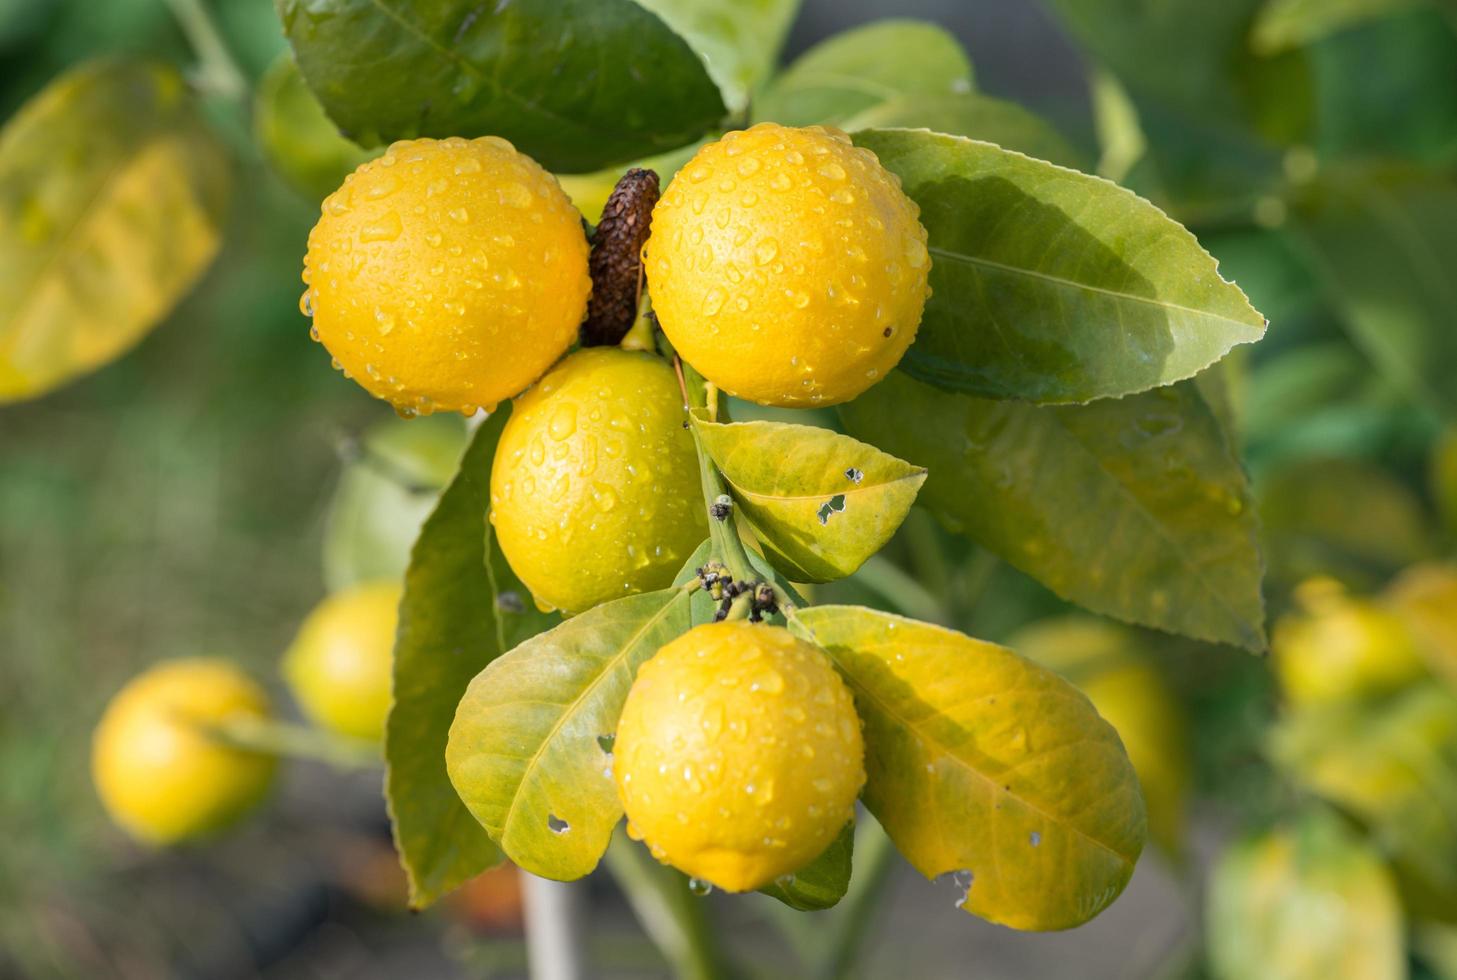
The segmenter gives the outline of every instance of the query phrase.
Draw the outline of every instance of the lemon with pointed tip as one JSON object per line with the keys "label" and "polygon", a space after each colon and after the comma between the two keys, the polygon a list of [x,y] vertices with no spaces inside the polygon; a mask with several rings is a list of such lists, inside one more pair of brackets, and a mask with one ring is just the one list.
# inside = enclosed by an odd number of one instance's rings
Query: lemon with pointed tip
{"label": "lemon with pointed tip", "polygon": [[91,760],[94,785],[109,816],[135,838],[163,846],[218,832],[241,817],[264,799],[275,770],[275,758],[224,744],[206,732],[206,727],[234,719],[263,719],[269,714],[267,697],[260,687],[229,661],[217,658],[189,658],[160,663],[134,678],[110,701],[94,733]]}
{"label": "lemon with pointed tip", "polygon": [[402,587],[398,581],[376,581],[357,585],[325,598],[308,616],[283,660],[283,674],[302,710],[313,724],[348,737],[376,741],[382,739],[391,701],[393,651]]}
{"label": "lemon with pointed tip", "polygon": [[655,209],[645,263],[655,314],[679,354],[724,391],[761,404],[796,407],[837,404],[854,398],[894,368],[915,337],[927,297],[930,259],[918,208],[870,150],[856,147],[838,130],[815,127],[800,129],[764,123],[705,145],[672,180]]}
{"label": "lemon with pointed tip", "polygon": [[682,395],[672,368],[654,354],[593,347],[571,355],[516,401],[497,446],[490,484],[490,518],[505,558],[542,607],[577,613],[612,598],[666,587],[708,532],[696,454],[685,420]]}
{"label": "lemon with pointed tip", "polygon": [[321,217],[309,235],[303,278],[308,287],[300,304],[313,318],[313,331],[345,373],[405,415],[451,410],[469,414],[522,392],[564,353],[576,337],[590,290],[586,241],[579,214],[551,175],[505,140],[489,136],[476,139],[422,139],[396,142],[381,156],[362,165],[322,204]]}
{"label": "lemon with pointed tip", "polygon": [[822,651],[779,627],[733,621],[701,625],[667,644],[640,667],[621,714],[614,743],[614,775],[632,835],[647,842],[655,856],[694,877],[735,892],[759,888],[819,857],[852,818],[855,800],[865,781],[861,727],[850,693]]}

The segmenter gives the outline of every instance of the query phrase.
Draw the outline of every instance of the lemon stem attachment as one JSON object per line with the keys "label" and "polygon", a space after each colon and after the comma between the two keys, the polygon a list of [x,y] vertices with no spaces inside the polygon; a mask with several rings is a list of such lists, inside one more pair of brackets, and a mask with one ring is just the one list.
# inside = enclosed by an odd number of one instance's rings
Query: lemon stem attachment
{"label": "lemon stem attachment", "polygon": [[315,728],[247,715],[237,715],[203,727],[208,735],[229,746],[262,754],[323,762],[337,769],[358,769],[379,767],[382,763],[380,747],[372,742],[329,734]]}

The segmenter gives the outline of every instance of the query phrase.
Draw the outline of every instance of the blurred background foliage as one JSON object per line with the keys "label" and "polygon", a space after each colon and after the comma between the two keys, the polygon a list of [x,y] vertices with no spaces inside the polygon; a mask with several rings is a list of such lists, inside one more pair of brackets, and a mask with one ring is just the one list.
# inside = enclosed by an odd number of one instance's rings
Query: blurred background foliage
{"label": "blurred background foliage", "polygon": [[[1301,701],[1293,641],[1277,641],[1273,661],[1077,615],[1035,583],[914,513],[887,553],[815,597],[879,604],[1018,645],[1078,682],[1124,735],[1150,801],[1158,853],[1145,860],[1128,894],[1103,918],[1069,935],[1032,938],[966,922],[946,897],[902,876],[862,953],[862,974],[952,975],[971,955],[988,976],[1405,976],[1457,977],[1457,883],[1457,710],[1450,692],[1457,598],[1442,564],[1457,537],[1457,298],[1457,14],[1448,0],[1164,0],[915,0],[808,0],[790,34],[789,57],[843,28],[891,13],[937,21],[966,45],[980,91],[1021,104],[1057,130],[1042,143],[1136,189],[1190,226],[1272,323],[1266,339],[1220,367],[1262,506],[1271,616],[1299,626],[1328,597],[1388,612],[1428,664],[1374,693],[1358,685],[1317,705]],[[229,150],[232,190],[219,258],[155,333],[107,368],[34,401],[0,407],[0,873],[0,976],[458,976],[520,973],[520,900],[510,871],[474,882],[444,915],[406,918],[374,772],[294,764],[266,815],[217,845],[165,855],[136,849],[104,821],[86,775],[87,740],[104,700],[142,666],[166,657],[219,653],[244,663],[285,701],[276,666],[302,618],[330,588],[397,572],[408,540],[449,471],[460,433],[396,421],[332,372],[297,311],[301,252],[321,195],[368,153],[336,135],[289,65],[277,16],[269,0],[222,0],[208,5],[258,110],[216,94],[228,81],[199,75],[185,25],[190,4],[153,0],[0,0],[0,118],[6,119],[59,74],[96,55],[142,55],[193,71],[207,120]],[[663,968],[607,881],[593,877],[594,957],[612,975],[653,975]],[[792,974],[760,903],[715,904],[765,976]],[[1355,936],[1363,956],[1331,965],[1316,953]],[[1218,861],[1204,929],[1203,869]],[[875,120],[916,123],[892,105]],[[1274,828],[1223,854],[1225,841]]]}

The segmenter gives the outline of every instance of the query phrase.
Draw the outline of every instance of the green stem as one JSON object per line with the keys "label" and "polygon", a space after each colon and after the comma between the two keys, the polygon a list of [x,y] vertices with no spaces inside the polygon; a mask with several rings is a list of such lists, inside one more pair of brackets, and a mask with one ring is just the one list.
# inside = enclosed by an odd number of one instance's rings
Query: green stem
{"label": "green stem", "polygon": [[373,768],[382,765],[380,746],[371,742],[332,735],[310,727],[249,715],[238,715],[208,726],[207,732],[230,746],[270,755],[315,760],[343,769]]}
{"label": "green stem", "polygon": [[246,78],[229,52],[209,11],[201,0],[166,0],[200,63],[195,76],[197,86],[205,92],[217,95],[232,101],[241,102],[246,98],[248,87]]}
{"label": "green stem", "polygon": [[[738,533],[736,514],[732,510],[723,520],[709,516],[709,526],[715,554],[725,565],[736,582],[751,582],[758,579]],[[700,434],[690,416],[689,423],[698,459],[705,509],[721,496],[727,496],[727,488],[722,476],[705,451]],[[690,413],[698,409],[707,409],[711,400],[717,402],[703,380],[691,366],[679,359],[675,359],[687,407]]]}
{"label": "green stem", "polygon": [[605,855],[605,863],[623,890],[643,928],[668,961],[677,977],[687,980],[717,980],[731,975],[714,940],[707,918],[703,899],[693,895],[682,875],[655,861],[619,827]]}
{"label": "green stem", "polygon": [[872,932],[871,922],[879,901],[891,877],[890,873],[894,866],[895,851],[888,837],[877,821],[863,816],[856,835],[855,854],[855,874],[839,907],[840,913],[834,924],[829,949],[821,974],[833,980],[841,980],[849,975],[860,950]]}

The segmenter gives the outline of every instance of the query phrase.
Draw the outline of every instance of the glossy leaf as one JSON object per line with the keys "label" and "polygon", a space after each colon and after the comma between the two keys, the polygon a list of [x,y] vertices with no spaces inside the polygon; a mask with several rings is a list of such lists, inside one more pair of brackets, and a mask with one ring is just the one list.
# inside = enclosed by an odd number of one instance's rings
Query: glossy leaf
{"label": "glossy leaf", "polygon": [[970,913],[1018,929],[1050,930],[1076,927],[1102,911],[1126,886],[1145,840],[1145,811],[1136,776],[1114,729],[1100,718],[1086,697],[1055,674],[1006,649],[943,628],[859,607],[823,605],[798,612],[792,627],[825,649],[849,684],[865,727],[867,783],[862,798],[905,858],[928,879],[948,874],[968,890],[961,906]]}
{"label": "glossy leaf", "polygon": [[209,265],[219,248],[231,181],[226,152],[197,115],[181,76],[167,66],[123,61],[97,61],[59,77],[15,114],[0,132],[0,403],[39,396],[122,355],[163,319]]}
{"label": "glossy leaf", "polygon": [[634,0],[515,0],[487,5],[472,0],[275,0],[304,78],[345,135],[365,145],[415,136],[502,136],[549,169],[580,172],[680,147],[718,124],[726,107],[698,54],[656,15]]}
{"label": "glossy leaf", "polygon": [[769,120],[792,126],[822,124],[841,125],[863,111],[883,103],[972,91],[974,70],[961,45],[952,35],[934,24],[913,20],[889,19],[854,28],[830,37],[803,54],[772,82],[752,107],[754,121]]}
{"label": "glossy leaf", "polygon": [[1407,11],[1423,5],[1427,0],[1267,0],[1253,26],[1251,41],[1257,51],[1269,53],[1312,43],[1368,20]]}
{"label": "glossy leaf", "polygon": [[1083,154],[1077,151],[1048,123],[1015,103],[972,92],[926,95],[885,102],[867,109],[844,121],[842,125],[848,131],[883,128],[921,128],[983,141],[1064,166],[1078,168],[1086,164]]}
{"label": "glossy leaf", "polygon": [[424,908],[501,858],[501,853],[468,813],[450,783],[444,762],[450,719],[470,680],[489,662],[554,619],[535,610],[498,549],[494,549],[487,514],[490,462],[510,408],[505,403],[478,429],[456,475],[422,529],[407,571],[394,656],[394,703],[386,728],[386,794],[397,848],[409,882],[411,907]]}
{"label": "glossy leaf", "polygon": [[1300,237],[1337,304],[1352,337],[1377,367],[1420,404],[1451,414],[1457,411],[1457,388],[1450,381],[1457,372],[1457,332],[1450,328],[1457,319],[1457,283],[1446,269],[1451,255],[1457,254],[1457,185],[1446,179],[1394,174],[1383,177],[1334,178],[1311,190],[1294,217]]}
{"label": "glossy leaf", "polygon": [[259,145],[270,163],[291,185],[314,201],[319,201],[341,185],[345,177],[361,164],[376,155],[377,151],[365,150],[340,134],[300,75],[290,53],[283,52],[259,82],[254,102],[254,131]]}
{"label": "glossy leaf", "polygon": [[815,427],[772,422],[714,423],[696,415],[693,421],[704,448],[724,476],[741,514],[752,524],[773,565],[795,581],[826,582],[849,575],[887,542],[906,516],[927,473],[923,470],[849,437]]}
{"label": "glossy leaf", "polygon": [[1045,407],[947,393],[896,373],[839,411],[848,432],[890,452],[924,461],[930,474],[919,501],[950,527],[965,534],[1069,600],[1106,615],[1200,639],[1229,643],[1257,651],[1265,649],[1260,559],[1249,489],[1216,419],[1191,383],[1085,406]]}
{"label": "glossy leaf", "polygon": [[621,598],[598,606],[514,648],[473,679],[456,712],[444,758],[452,782],[472,814],[514,863],[535,874],[559,880],[574,880],[591,872],[605,851],[622,811],[611,772],[611,745],[619,714],[638,667],[665,643],[689,629],[689,593],[681,588]]}
{"label": "glossy leaf", "polygon": [[859,133],[855,142],[874,151],[918,204],[930,238],[932,292],[917,338],[900,366],[914,376],[949,390],[1047,403],[1077,402],[1138,392],[1190,377],[1225,355],[1234,346],[1261,338],[1266,324],[1237,287],[1219,277],[1216,263],[1185,229],[1147,202],[1107,181],[965,138],[907,130],[878,130]]}
{"label": "glossy leaf", "polygon": [[848,889],[851,876],[856,824],[848,822],[841,833],[819,857],[793,874],[779,879],[758,890],[789,907],[801,911],[816,911],[831,908],[844,897]]}
{"label": "glossy leaf", "polygon": [[1449,921],[1457,917],[1457,801],[1457,696],[1431,683],[1415,687],[1386,704],[1345,704],[1287,714],[1271,735],[1271,754],[1299,784],[1352,814],[1368,827],[1373,840],[1391,857],[1410,908]]}
{"label": "glossy leaf", "polygon": [[638,0],[641,5],[656,14],[703,56],[708,72],[717,84],[729,109],[736,113],[743,110],[753,92],[773,73],[787,32],[799,9],[800,0]]}
{"label": "glossy leaf", "polygon": [[1415,566],[1405,571],[1384,593],[1384,601],[1406,624],[1416,639],[1418,648],[1434,675],[1444,680],[1452,691],[1457,692],[1457,565],[1432,563]]}
{"label": "glossy leaf", "polygon": [[1216,980],[1403,980],[1407,976],[1403,914],[1394,883],[1379,854],[1331,815],[1320,811],[1307,814],[1296,823],[1230,846],[1216,865],[1211,879],[1207,919],[1211,967]]}

